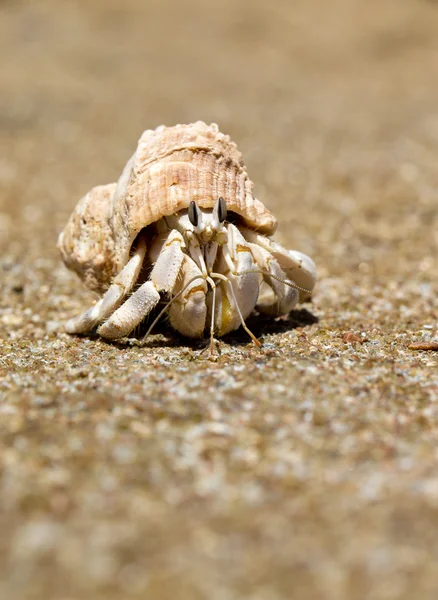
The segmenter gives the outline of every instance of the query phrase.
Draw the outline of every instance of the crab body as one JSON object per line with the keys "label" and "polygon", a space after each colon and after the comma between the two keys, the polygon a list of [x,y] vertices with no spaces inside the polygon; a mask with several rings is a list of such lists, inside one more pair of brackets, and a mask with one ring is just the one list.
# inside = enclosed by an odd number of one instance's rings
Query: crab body
{"label": "crab body", "polygon": [[[104,338],[115,339],[128,335],[145,319],[164,297],[169,300],[167,310],[171,326],[187,337],[202,337],[209,326],[211,338],[215,334],[221,336],[245,324],[245,319],[255,308],[273,315],[288,313],[297,302],[310,294],[316,281],[315,263],[306,255],[285,249],[270,238],[277,226],[276,218],[253,195],[253,186],[236,145],[213,124],[197,123],[145,131],[139,141],[136,151],[126,166],[117,184],[95,187],[79,202],[58,242],[64,262],[81,277],[88,287],[102,295],[93,307],[67,323],[67,332],[85,334],[95,331]],[[264,287],[266,292],[264,301],[260,292]]]}

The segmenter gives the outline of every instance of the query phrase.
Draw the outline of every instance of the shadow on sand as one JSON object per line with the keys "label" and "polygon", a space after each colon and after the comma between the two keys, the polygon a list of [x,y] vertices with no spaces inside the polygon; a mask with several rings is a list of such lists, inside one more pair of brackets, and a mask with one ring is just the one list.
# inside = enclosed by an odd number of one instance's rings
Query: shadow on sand
{"label": "shadow on sand", "polygon": [[[196,350],[204,349],[209,342],[207,337],[199,340],[195,339],[191,340],[179,334],[169,324],[164,317],[156,326],[145,342],[141,341],[147,330],[147,324],[142,324],[134,333],[132,337],[118,341],[100,340],[102,343],[123,348],[139,346],[153,348],[180,348],[184,347]],[[274,318],[254,312],[246,321],[247,326],[262,343],[265,335],[284,333],[302,327],[311,325],[318,322],[318,318],[306,309],[292,310],[289,314]],[[219,339],[225,343],[234,346],[247,346],[251,341],[247,333],[241,327]]]}

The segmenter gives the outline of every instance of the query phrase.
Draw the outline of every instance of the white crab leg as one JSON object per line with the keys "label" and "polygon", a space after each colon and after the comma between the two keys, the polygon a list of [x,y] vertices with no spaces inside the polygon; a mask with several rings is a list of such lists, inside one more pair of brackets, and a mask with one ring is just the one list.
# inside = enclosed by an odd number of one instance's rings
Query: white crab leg
{"label": "white crab leg", "polygon": [[194,261],[188,256],[184,254],[184,260],[181,269],[182,278],[179,278],[171,294],[176,295],[186,287],[185,291],[169,306],[169,319],[172,327],[187,337],[202,337],[205,327],[207,309],[205,301],[207,292],[207,284],[203,276],[201,271]]}
{"label": "white crab leg", "polygon": [[105,323],[98,328],[98,334],[103,337],[109,339],[116,339],[127,336],[145,317],[156,306],[161,298],[152,281],[148,281],[135,291],[121,307],[115,311]]}
{"label": "white crab leg", "polygon": [[[260,277],[249,245],[234,225],[228,224],[228,243],[222,246],[222,255],[225,265],[219,267],[218,272],[226,275],[229,285],[222,283],[220,287],[222,292],[218,300],[218,306],[216,312],[216,318],[220,336],[239,327],[255,308],[259,291]],[[216,275],[212,273],[212,278]]]}
{"label": "white crab leg", "polygon": [[205,258],[203,254],[198,240],[195,236],[191,235],[189,237],[189,251],[190,255],[202,274],[205,280],[210,286],[212,290],[212,294],[206,297],[210,315],[210,355],[213,355],[214,349],[214,336],[215,326],[216,304],[217,293],[218,291],[216,284],[209,274],[217,254],[218,246],[215,242],[207,244],[205,248],[206,254]]}
{"label": "white crab leg", "polygon": [[99,315],[103,302],[103,298],[101,298],[89,309],[85,312],[68,320],[65,326],[65,331],[70,334],[86,334],[91,332],[97,324],[99,320]]}
{"label": "white crab leg", "polygon": [[289,313],[297,303],[299,298],[299,291],[294,287],[291,281],[289,286],[287,276],[281,268],[278,262],[272,255],[272,254],[258,245],[249,243],[252,252],[257,264],[263,272],[264,280],[274,292],[271,301],[263,302],[259,296],[257,307],[261,312],[275,316]]}
{"label": "white crab leg", "polygon": [[172,230],[166,240],[162,243],[162,247],[150,276],[150,280],[145,283],[129,297],[127,301],[118,308],[98,330],[98,334],[109,339],[118,339],[127,335],[138,326],[157,304],[160,299],[159,291],[170,292],[174,287],[185,255],[182,250],[184,243],[182,236],[178,231]]}
{"label": "white crab leg", "polygon": [[240,230],[247,241],[257,245],[268,251],[278,262],[283,271],[285,271],[287,278],[294,282],[298,287],[302,288],[299,292],[299,300],[303,301],[308,298],[316,283],[316,266],[312,259],[308,256],[300,252],[292,250],[288,250],[276,242],[267,237],[247,228],[243,227]]}
{"label": "white crab leg", "polygon": [[210,355],[212,356],[214,352],[214,343],[215,321],[216,303],[216,299],[218,291],[217,287],[214,281],[211,277],[207,277],[207,281],[210,285],[212,289],[211,315],[210,326]]}
{"label": "white crab leg", "polygon": [[150,280],[154,282],[158,291],[162,291],[169,292],[173,290],[175,283],[180,272],[181,266],[185,255],[183,251],[185,247],[183,236],[176,230],[171,230],[166,238],[162,241],[158,247],[154,243],[151,248],[151,256],[152,260],[157,259],[150,275]]}
{"label": "white crab leg", "polygon": [[82,314],[69,320],[66,324],[65,328],[68,333],[77,334],[84,334],[88,333],[94,329],[96,325],[105,320],[120,304],[124,298],[132,289],[138,278],[144,259],[146,251],[146,242],[142,237],[139,241],[134,253],[121,272],[117,275],[112,284],[101,299],[92,307]]}
{"label": "white crab leg", "polygon": [[[229,287],[230,292],[234,302],[234,306],[238,314],[240,319],[241,325],[251,338],[256,345],[261,349],[261,344],[260,342],[247,326],[244,318],[239,307],[233,287],[232,283],[229,278],[219,273],[214,273],[214,277],[219,278],[227,283]],[[221,288],[215,288],[220,296],[222,292]],[[209,348],[212,348],[211,343]],[[214,307],[212,311],[214,314]]]}

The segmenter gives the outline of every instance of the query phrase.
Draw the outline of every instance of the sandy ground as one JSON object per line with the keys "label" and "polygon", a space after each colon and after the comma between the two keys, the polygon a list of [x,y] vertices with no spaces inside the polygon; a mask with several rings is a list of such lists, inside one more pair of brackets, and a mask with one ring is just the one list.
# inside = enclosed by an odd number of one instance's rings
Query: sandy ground
{"label": "sandy ground", "polygon": [[[438,247],[438,3],[424,0],[175,1],[9,0],[0,6],[0,261],[1,283],[0,326],[0,598],[5,600],[154,599],[210,600],[345,599],[434,599],[438,597],[438,353],[409,350],[410,342],[437,340]],[[61,331],[64,321],[90,305],[94,297],[60,262],[55,241],[77,200],[93,185],[115,181],[144,128],[197,120],[217,121],[242,149],[258,195],[281,221],[277,239],[314,257],[320,277],[313,301],[279,321],[252,317],[249,324],[265,343],[260,353],[240,331],[224,339],[217,360],[211,362],[201,348],[163,329],[143,348],[70,337]],[[344,343],[344,333],[353,331],[364,343]]]}

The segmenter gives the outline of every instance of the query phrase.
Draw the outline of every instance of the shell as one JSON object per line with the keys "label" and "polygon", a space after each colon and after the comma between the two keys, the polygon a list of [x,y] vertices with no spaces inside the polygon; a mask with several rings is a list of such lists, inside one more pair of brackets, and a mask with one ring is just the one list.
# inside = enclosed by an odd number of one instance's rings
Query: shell
{"label": "shell", "polygon": [[113,277],[118,273],[119,269],[115,259],[115,245],[113,232],[110,221],[112,209],[112,201],[117,183],[94,187],[80,200],[74,210],[64,230],[59,236],[58,243],[62,258],[67,267],[76,272],[86,285],[90,289],[101,293],[107,289]]}
{"label": "shell", "polygon": [[228,210],[238,214],[246,226],[264,234],[271,235],[275,231],[277,224],[275,217],[253,195],[253,183],[249,178],[240,152],[228,136],[220,133],[217,124],[208,125],[199,121],[193,124],[170,127],[161,126],[154,130],[146,130],[140,138],[136,151],[127,164],[117,184],[95,187],[79,202],[59,240],[62,257],[67,266],[77,272],[89,288],[98,291],[105,290],[112,279],[127,262],[133,242],[142,229],[164,217],[186,209],[193,199],[202,208],[212,208],[219,197],[225,198]]}

